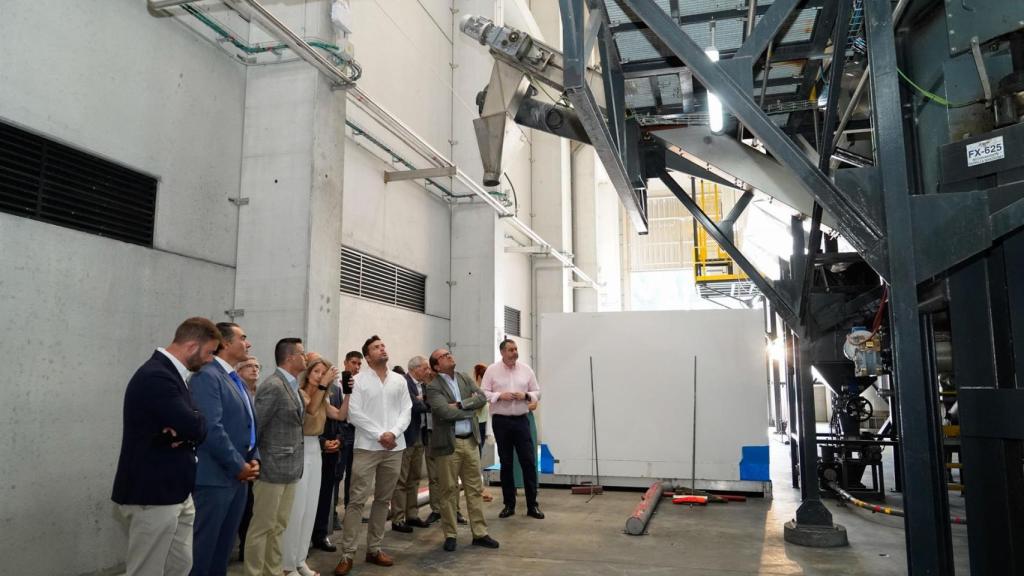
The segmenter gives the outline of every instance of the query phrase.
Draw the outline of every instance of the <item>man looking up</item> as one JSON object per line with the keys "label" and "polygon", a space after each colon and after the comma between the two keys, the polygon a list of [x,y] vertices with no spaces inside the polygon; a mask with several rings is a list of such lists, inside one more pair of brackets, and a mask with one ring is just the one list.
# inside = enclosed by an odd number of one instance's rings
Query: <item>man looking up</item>
{"label": "man looking up", "polygon": [[335,570],[336,576],[343,576],[351,571],[364,508],[372,486],[374,497],[367,530],[367,552],[364,561],[381,566],[392,566],[395,561],[381,550],[381,546],[390,502],[400,473],[405,442],[403,433],[410,422],[412,405],[405,379],[388,368],[388,355],[385,343],[375,334],[364,342],[362,353],[370,370],[361,371],[355,379],[348,409],[348,421],[355,427],[355,445],[350,503],[346,509],[343,523],[342,558]]}
{"label": "man looking up", "polygon": [[408,363],[408,370],[405,376],[412,406],[410,423],[404,433],[406,446],[400,474],[393,497],[392,530],[407,533],[412,532],[414,527],[425,527],[429,525],[420,519],[418,511],[418,489],[423,465],[422,416],[427,410],[422,390],[429,368],[427,360],[421,356],[413,356]]}
{"label": "man looking up", "polygon": [[434,430],[430,442],[430,450],[438,460],[439,481],[442,492],[440,502],[443,528],[445,536],[444,550],[452,552],[456,549],[456,513],[460,479],[465,491],[467,510],[473,537],[472,544],[489,548],[498,548],[499,543],[489,536],[483,514],[482,487],[478,446],[481,441],[479,428],[476,424],[476,410],[487,403],[486,397],[469,377],[455,371],[456,361],[448,350],[438,349],[431,354],[430,367],[438,374],[427,387],[426,396],[434,418]]}
{"label": "man looking up", "polygon": [[253,409],[246,386],[234,367],[246,359],[251,346],[243,329],[235,323],[222,322],[216,325],[220,335],[221,345],[213,361],[204,366],[190,381],[193,397],[207,421],[207,439],[198,449],[198,468],[194,495],[196,514],[192,576],[225,575],[235,537],[245,507],[248,482],[258,477],[259,465],[256,447],[256,426]]}
{"label": "man looking up", "polygon": [[481,387],[491,404],[492,425],[500,462],[500,477],[504,506],[498,518],[507,518],[515,513],[516,499],[513,452],[517,455],[521,466],[527,504],[527,516],[543,520],[544,516],[537,502],[538,479],[535,464],[536,456],[527,415],[530,401],[539,401],[540,391],[533,369],[520,362],[516,342],[506,338],[498,345],[502,360],[489,366],[484,374]]}

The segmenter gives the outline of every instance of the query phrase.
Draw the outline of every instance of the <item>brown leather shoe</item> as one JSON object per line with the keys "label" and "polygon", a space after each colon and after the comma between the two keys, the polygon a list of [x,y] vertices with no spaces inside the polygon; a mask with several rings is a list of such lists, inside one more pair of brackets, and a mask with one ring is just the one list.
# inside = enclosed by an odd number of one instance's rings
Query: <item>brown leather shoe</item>
{"label": "brown leather shoe", "polygon": [[353,566],[353,560],[349,558],[343,558],[338,564],[333,572],[337,576],[344,576],[348,574],[352,570]]}
{"label": "brown leather shoe", "polygon": [[384,567],[389,567],[394,565],[394,559],[386,554],[382,551],[379,551],[375,554],[367,553],[365,559],[366,563],[370,563]]}

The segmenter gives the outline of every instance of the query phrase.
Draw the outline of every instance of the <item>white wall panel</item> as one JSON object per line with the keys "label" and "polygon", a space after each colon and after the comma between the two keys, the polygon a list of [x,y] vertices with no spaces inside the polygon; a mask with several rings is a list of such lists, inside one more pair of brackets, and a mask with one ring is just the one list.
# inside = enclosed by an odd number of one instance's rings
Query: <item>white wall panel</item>
{"label": "white wall panel", "polygon": [[593,357],[598,449],[602,477],[655,478],[691,478],[693,414],[693,360],[698,357],[696,476],[698,480],[738,481],[742,447],[767,445],[767,423],[763,321],[760,310],[724,310],[715,311],[542,314],[540,349],[543,361],[538,376],[542,391],[539,415],[545,441],[558,461],[555,473],[589,475],[593,469],[593,436],[589,358]]}

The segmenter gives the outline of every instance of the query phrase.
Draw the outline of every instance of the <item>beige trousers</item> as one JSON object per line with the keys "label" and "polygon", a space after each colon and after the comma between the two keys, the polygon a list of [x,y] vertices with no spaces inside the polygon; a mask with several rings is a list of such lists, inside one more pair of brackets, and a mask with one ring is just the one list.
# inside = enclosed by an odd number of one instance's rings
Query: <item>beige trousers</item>
{"label": "beige trousers", "polygon": [[128,522],[128,546],[126,562],[126,576],[188,576],[192,566],[192,551],[195,510],[191,496],[180,504],[170,505],[119,505],[118,509]]}
{"label": "beige trousers", "polygon": [[279,484],[256,480],[253,485],[254,500],[252,517],[246,538],[245,553],[245,576],[279,576],[283,573],[282,564],[282,536],[286,529],[294,501],[297,483]]}
{"label": "beige trousers", "polygon": [[422,472],[424,449],[422,443],[418,442],[413,446],[407,447],[404,451],[400,473],[392,499],[392,507],[393,511],[392,523],[404,523],[410,518],[419,518],[418,505],[418,493]]}
{"label": "beige trousers", "polygon": [[355,449],[352,470],[353,477],[350,489],[350,501],[345,510],[341,546],[342,558],[353,558],[357,549],[357,539],[362,520],[363,510],[372,490],[374,495],[367,531],[367,553],[374,554],[380,550],[391,499],[401,471],[404,450],[373,450]]}
{"label": "beige trousers", "polygon": [[465,439],[455,438],[455,449],[453,454],[437,458],[441,499],[440,503],[443,529],[445,537],[456,537],[456,515],[458,504],[460,478],[464,490],[470,527],[474,538],[478,538],[488,534],[487,526],[483,516],[482,485],[478,444],[473,436]]}

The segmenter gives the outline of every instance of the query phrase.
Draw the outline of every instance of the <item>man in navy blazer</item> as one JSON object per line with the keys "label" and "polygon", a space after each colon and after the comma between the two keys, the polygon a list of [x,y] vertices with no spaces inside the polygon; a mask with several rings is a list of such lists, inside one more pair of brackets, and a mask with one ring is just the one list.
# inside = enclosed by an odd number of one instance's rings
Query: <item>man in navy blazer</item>
{"label": "man in navy blazer", "polygon": [[194,497],[196,512],[192,576],[226,576],[231,552],[245,506],[248,481],[258,477],[259,466],[256,444],[256,424],[254,412],[244,383],[233,367],[246,359],[251,346],[243,329],[235,323],[222,322],[216,325],[222,342],[213,361],[204,366],[190,381],[193,398],[207,420],[207,438],[198,451],[198,468]]}
{"label": "man in navy blazer", "polygon": [[193,402],[188,385],[189,372],[197,370],[210,361],[220,342],[220,336],[214,324],[206,318],[188,318],[176,330],[173,342],[165,348],[159,348],[136,372],[127,385],[123,408],[123,436],[113,488],[112,499],[128,522],[127,576],[158,574],[186,576],[192,565],[192,546],[195,511],[191,495],[195,483],[196,469],[195,449],[206,437],[205,419]]}

